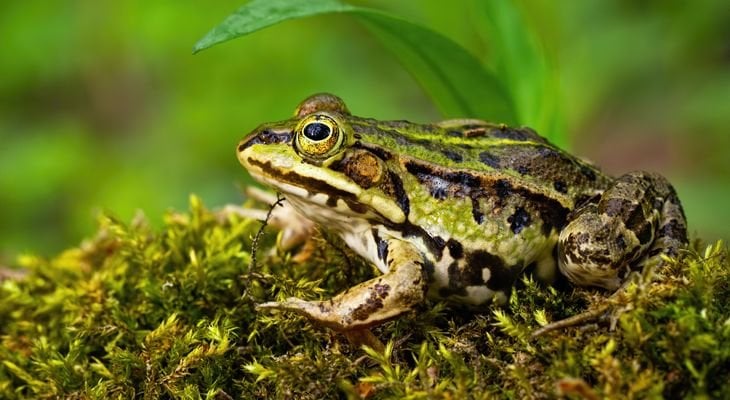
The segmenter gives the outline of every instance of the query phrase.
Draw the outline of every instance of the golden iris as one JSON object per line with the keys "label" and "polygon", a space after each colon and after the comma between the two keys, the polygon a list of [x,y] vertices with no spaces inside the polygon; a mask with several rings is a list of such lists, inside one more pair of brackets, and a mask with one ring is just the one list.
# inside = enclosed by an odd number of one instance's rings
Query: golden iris
{"label": "golden iris", "polygon": [[335,153],[342,140],[342,134],[336,121],[330,116],[323,114],[315,114],[307,117],[302,120],[297,127],[296,132],[295,144],[298,152],[304,156],[314,158],[325,158]]}

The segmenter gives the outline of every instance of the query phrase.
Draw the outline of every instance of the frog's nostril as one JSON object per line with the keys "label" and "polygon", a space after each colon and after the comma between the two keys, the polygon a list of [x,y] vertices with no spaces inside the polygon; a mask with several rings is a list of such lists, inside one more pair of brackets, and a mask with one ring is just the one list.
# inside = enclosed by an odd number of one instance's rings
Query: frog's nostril
{"label": "frog's nostril", "polygon": [[292,136],[291,131],[272,131],[267,129],[260,132],[258,136],[263,143],[267,144],[282,143],[289,142]]}
{"label": "frog's nostril", "polygon": [[272,138],[274,137],[274,133],[270,130],[266,129],[266,130],[261,131],[258,135],[262,142],[268,144],[273,142]]}

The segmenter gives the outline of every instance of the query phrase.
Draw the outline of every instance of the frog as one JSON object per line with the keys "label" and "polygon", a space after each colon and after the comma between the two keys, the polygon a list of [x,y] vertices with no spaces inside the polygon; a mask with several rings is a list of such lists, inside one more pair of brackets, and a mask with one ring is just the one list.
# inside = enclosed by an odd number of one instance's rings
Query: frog
{"label": "frog", "polygon": [[666,178],[654,172],[635,171],[613,178],[588,161],[562,150],[528,127],[516,127],[475,119],[452,119],[427,125],[400,120],[387,121],[353,115],[341,98],[327,92],[310,96],[296,107],[293,118],[260,125],[244,137],[237,146],[237,158],[255,180],[281,194],[290,212],[285,220],[298,235],[287,235],[289,244],[298,242],[292,236],[306,237],[316,225],[337,234],[349,248],[377,268],[381,274],[351,287],[329,299],[311,300],[296,298],[258,304],[258,310],[290,310],[336,331],[351,332],[382,324],[435,299],[479,309],[505,303],[517,281],[528,271],[549,282],[559,273],[576,286],[618,290],[632,273],[677,256],[688,244],[686,217],[676,192]]}

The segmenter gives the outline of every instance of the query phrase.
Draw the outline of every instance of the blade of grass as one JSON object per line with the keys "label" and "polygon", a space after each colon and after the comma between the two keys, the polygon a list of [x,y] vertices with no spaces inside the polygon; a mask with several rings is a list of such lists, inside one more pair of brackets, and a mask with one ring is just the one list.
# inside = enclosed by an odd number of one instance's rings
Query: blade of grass
{"label": "blade of grass", "polygon": [[237,38],[278,23],[288,20],[329,13],[353,11],[356,7],[333,0],[315,0],[311,1],[295,0],[291,1],[283,0],[252,0],[238,9],[211,30],[194,45],[193,53],[197,53],[218,44]]}
{"label": "blade of grass", "polygon": [[567,141],[561,116],[558,109],[559,97],[556,75],[548,63],[545,55],[528,23],[513,1],[476,1],[478,12],[474,14],[480,19],[478,25],[493,52],[490,61],[493,65],[498,77],[510,90],[514,100],[517,123],[530,126],[560,145],[565,145]]}
{"label": "blade of grass", "polygon": [[383,44],[387,48],[398,57],[400,61],[421,85],[446,117],[472,117],[510,124],[515,124],[516,120],[512,101],[500,81],[471,54],[463,48],[446,37],[421,26],[378,12],[369,11],[358,13],[359,18]]}
{"label": "blade of grass", "polygon": [[347,13],[357,18],[393,53],[421,85],[446,117],[476,117],[509,124],[516,122],[512,100],[499,81],[469,52],[448,38],[434,31],[378,10],[353,6],[334,0],[253,0],[242,7],[214,28],[195,45],[194,52],[198,52],[215,45],[287,20],[331,13]]}

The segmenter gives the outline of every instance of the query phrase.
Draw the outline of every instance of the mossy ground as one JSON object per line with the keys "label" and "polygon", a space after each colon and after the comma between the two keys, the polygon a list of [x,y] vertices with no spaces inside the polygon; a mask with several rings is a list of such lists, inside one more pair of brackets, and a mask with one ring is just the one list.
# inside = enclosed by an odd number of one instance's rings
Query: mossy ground
{"label": "mossy ground", "polygon": [[607,301],[608,293],[560,285],[547,287],[525,278],[514,292],[507,306],[476,314],[431,301],[410,314],[373,330],[387,346],[383,353],[352,347],[342,335],[317,327],[300,317],[287,313],[261,313],[253,309],[256,303],[292,295],[307,298],[329,297],[375,272],[330,236],[320,236],[323,247],[303,263],[294,263],[288,254],[269,256],[276,232],[268,232],[260,243],[256,268],[249,272],[251,243],[261,223],[207,210],[193,197],[189,213],[170,213],[162,230],[151,230],[140,217],[128,225],[103,216],[96,237],[49,260],[27,255],[18,259],[25,276],[7,278],[0,283],[0,398],[312,398],[556,398],[730,398],[730,262],[723,244],[692,246],[702,253],[690,252],[655,273],[656,283],[632,285],[625,294],[614,299],[613,318],[532,338],[529,334],[548,320],[556,321]]}

